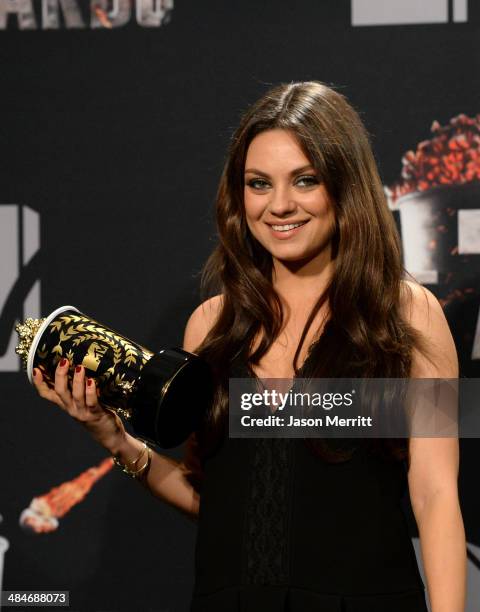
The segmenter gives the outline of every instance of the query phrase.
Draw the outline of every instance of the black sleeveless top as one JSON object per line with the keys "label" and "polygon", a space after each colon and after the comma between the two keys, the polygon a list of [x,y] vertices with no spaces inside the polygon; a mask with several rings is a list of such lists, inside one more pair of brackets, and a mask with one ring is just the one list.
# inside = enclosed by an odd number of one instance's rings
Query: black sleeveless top
{"label": "black sleeveless top", "polygon": [[[349,460],[338,463],[330,463],[315,455],[301,439],[266,438],[260,439],[229,438],[227,434],[216,453],[205,461],[195,555],[195,582],[190,611],[196,612],[427,612],[424,590],[406,520],[400,503],[407,484],[405,466],[397,460],[370,455],[361,444]],[[231,376],[242,377],[251,375],[244,363],[232,366]]]}

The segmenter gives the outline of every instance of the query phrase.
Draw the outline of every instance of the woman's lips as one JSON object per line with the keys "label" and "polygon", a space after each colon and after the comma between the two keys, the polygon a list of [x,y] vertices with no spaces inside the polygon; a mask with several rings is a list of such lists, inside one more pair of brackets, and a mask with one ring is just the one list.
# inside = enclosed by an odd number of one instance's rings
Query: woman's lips
{"label": "woman's lips", "polygon": [[295,235],[307,224],[309,220],[307,220],[300,225],[294,228],[287,230],[276,230],[270,223],[268,225],[274,237],[281,240],[287,239]]}

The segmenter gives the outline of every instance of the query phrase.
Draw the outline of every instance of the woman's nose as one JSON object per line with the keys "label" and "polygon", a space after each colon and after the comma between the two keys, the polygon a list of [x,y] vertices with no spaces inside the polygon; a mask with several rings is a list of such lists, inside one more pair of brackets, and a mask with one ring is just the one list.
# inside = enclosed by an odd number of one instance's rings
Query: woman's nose
{"label": "woman's nose", "polygon": [[295,202],[289,189],[281,188],[275,188],[272,192],[271,201],[270,199],[269,208],[270,212],[275,215],[283,215],[287,213],[295,210],[297,206]]}

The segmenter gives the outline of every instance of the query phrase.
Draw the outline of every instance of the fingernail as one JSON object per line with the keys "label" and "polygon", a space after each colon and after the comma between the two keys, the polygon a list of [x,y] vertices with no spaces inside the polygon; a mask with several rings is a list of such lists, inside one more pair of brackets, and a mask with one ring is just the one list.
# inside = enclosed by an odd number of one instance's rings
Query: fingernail
{"label": "fingernail", "polygon": [[87,380],[87,386],[91,386],[93,381],[91,380],[93,379],[89,378]]}
{"label": "fingernail", "polygon": [[77,367],[76,365],[75,372],[78,373],[81,371],[82,367],[78,365]]}
{"label": "fingernail", "polygon": [[33,370],[33,377],[36,377],[37,373],[37,371],[35,367]]}
{"label": "fingernail", "polygon": [[67,361],[64,357],[60,362],[60,367],[63,367],[66,363]]}

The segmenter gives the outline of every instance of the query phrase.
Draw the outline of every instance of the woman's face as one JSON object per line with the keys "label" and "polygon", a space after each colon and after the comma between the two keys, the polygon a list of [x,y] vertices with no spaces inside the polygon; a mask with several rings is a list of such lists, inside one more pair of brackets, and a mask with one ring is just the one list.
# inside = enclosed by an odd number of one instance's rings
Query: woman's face
{"label": "woman's face", "polygon": [[245,176],[244,199],[247,224],[254,237],[278,260],[291,261],[310,260],[318,256],[327,255],[330,260],[330,246],[335,220],[333,207],[326,190],[298,143],[293,132],[281,129],[273,129],[261,133],[252,140],[248,149],[245,164]]}

